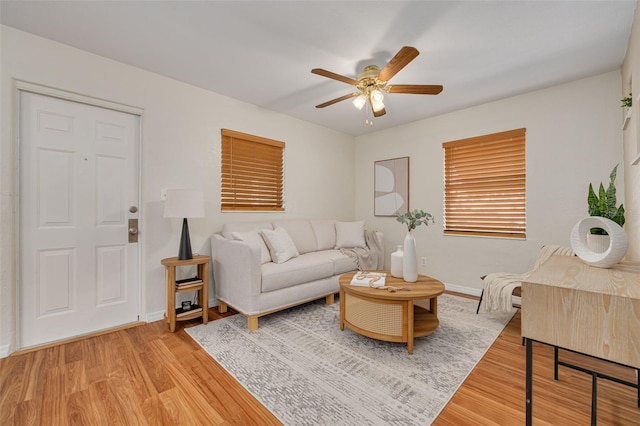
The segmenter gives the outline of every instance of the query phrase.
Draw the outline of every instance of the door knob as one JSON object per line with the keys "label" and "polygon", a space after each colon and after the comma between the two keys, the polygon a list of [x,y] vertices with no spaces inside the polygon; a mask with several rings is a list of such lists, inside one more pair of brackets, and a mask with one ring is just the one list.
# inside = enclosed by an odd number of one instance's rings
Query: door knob
{"label": "door knob", "polygon": [[138,219],[129,219],[128,222],[128,242],[131,243],[137,243],[138,241]]}
{"label": "door knob", "polygon": [[129,212],[132,213],[136,213],[138,210],[136,206],[132,206],[129,208]]}

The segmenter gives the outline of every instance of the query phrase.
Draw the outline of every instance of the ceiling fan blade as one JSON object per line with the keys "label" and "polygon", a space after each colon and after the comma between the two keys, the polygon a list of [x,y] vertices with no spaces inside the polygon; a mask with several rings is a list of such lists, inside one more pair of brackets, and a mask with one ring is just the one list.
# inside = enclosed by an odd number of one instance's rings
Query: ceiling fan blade
{"label": "ceiling fan blade", "polygon": [[388,86],[387,91],[389,93],[414,94],[419,94],[436,95],[440,93],[443,89],[443,85],[406,85],[403,84],[399,85],[394,85]]}
{"label": "ceiling fan blade", "polygon": [[380,117],[386,114],[386,110],[387,109],[383,108],[382,109],[378,111],[372,110],[374,117]]}
{"label": "ceiling fan blade", "polygon": [[409,63],[419,55],[419,51],[415,48],[410,46],[403,46],[400,50],[382,69],[379,74],[379,79],[383,81],[388,81],[401,70]]}
{"label": "ceiling fan blade", "polygon": [[341,101],[360,95],[360,93],[358,92],[354,92],[326,102],[315,106],[317,107],[315,108],[323,108],[334,104]]}
{"label": "ceiling fan blade", "polygon": [[359,82],[357,80],[344,76],[319,68],[316,68],[311,70],[312,73],[329,78],[343,82],[352,85],[356,86]]}

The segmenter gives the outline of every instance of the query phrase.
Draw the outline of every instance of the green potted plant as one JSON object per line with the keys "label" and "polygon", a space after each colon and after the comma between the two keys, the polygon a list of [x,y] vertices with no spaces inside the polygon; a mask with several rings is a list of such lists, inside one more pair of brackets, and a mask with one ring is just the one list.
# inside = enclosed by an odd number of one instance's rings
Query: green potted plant
{"label": "green potted plant", "polygon": [[[610,175],[609,187],[605,190],[604,185],[600,183],[598,194],[595,193],[592,184],[589,184],[588,197],[588,212],[590,216],[600,216],[611,220],[622,227],[625,222],[624,212],[624,207],[621,203],[620,206],[616,206],[617,202],[616,194],[615,181],[617,174],[617,170],[618,164],[613,169]],[[608,248],[608,236],[605,230],[601,228],[591,228],[589,238],[592,235],[606,236],[606,238],[599,238],[603,241],[599,244],[604,244],[604,249]],[[596,238],[591,238],[587,240],[589,245],[600,245],[595,242]],[[596,247],[592,247],[595,252]]]}
{"label": "green potted plant", "polygon": [[621,107],[626,108],[631,108],[632,106],[632,93],[628,93],[630,94],[628,96],[621,99],[622,104]]}

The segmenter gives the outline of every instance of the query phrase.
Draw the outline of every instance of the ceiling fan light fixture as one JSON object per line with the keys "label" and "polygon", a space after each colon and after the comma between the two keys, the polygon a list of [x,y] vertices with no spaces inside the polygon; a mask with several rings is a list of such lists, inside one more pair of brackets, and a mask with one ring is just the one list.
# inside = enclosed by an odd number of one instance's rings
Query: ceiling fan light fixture
{"label": "ceiling fan light fixture", "polygon": [[377,112],[383,109],[384,109],[383,99],[384,97],[381,91],[376,89],[371,92],[370,97],[372,109]]}
{"label": "ceiling fan light fixture", "polygon": [[372,105],[372,108],[374,112],[378,112],[384,109],[385,107],[385,105],[381,102],[377,103],[373,103]]}
{"label": "ceiling fan light fixture", "polygon": [[[387,112],[383,101],[384,93],[431,95],[438,95],[443,89],[441,85],[428,85],[410,84],[390,85],[388,81],[419,55],[418,51],[415,47],[403,46],[389,62],[381,69],[374,65],[366,66],[363,72],[359,73],[355,79],[338,74],[319,68],[311,69],[312,73],[348,84],[355,87],[358,91],[350,93],[315,106],[318,108],[323,108],[351,98],[353,105],[361,111],[367,102],[371,106],[366,108],[366,112],[376,118],[384,116]],[[367,124],[371,125],[374,120],[367,118]]]}
{"label": "ceiling fan light fixture", "polygon": [[362,95],[357,96],[352,102],[355,107],[359,110],[361,110],[365,104],[367,99],[365,95],[361,94]]}

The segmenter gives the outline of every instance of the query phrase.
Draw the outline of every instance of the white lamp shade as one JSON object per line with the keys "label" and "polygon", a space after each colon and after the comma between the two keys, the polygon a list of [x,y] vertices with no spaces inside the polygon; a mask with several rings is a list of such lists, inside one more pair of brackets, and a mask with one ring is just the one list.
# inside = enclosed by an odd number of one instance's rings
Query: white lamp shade
{"label": "white lamp shade", "polygon": [[355,107],[360,110],[362,109],[366,102],[367,98],[362,94],[358,96],[352,101],[352,102]]}
{"label": "white lamp shade", "polygon": [[204,196],[202,191],[189,189],[179,189],[177,190],[168,190],[166,196],[164,212],[164,218],[195,218],[204,217]]}
{"label": "white lamp shade", "polygon": [[373,90],[370,95],[372,109],[377,112],[383,109],[384,107],[383,99],[384,97],[381,91],[377,90]]}

